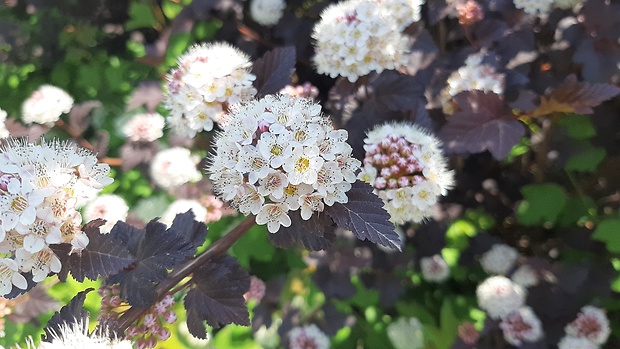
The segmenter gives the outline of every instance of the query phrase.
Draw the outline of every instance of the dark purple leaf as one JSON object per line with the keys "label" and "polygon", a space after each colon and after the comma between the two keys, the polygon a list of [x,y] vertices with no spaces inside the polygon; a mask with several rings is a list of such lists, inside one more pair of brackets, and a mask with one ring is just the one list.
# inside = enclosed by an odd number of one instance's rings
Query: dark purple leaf
{"label": "dark purple leaf", "polygon": [[131,95],[128,103],[126,107],[128,111],[135,109],[144,105],[150,113],[155,112],[156,107],[164,100],[164,95],[159,81],[143,81],[140,85]]}
{"label": "dark purple leaf", "polygon": [[601,39],[595,40],[589,37],[585,37],[579,43],[573,56],[573,61],[582,65],[582,75],[585,80],[594,83],[610,83],[616,81],[620,78],[620,71],[617,66],[620,62],[620,48],[617,43],[608,39]]}
{"label": "dark purple leaf", "polygon": [[173,232],[179,236],[182,236],[184,240],[191,242],[193,246],[193,251],[190,253],[193,255],[198,247],[199,247],[204,243],[207,232],[207,226],[203,223],[195,220],[195,214],[190,210],[184,213],[177,214],[168,230]]}
{"label": "dark purple leaf", "polygon": [[104,130],[97,130],[96,135],[95,141],[93,143],[93,147],[94,147],[93,151],[97,156],[100,159],[107,156],[109,148],[110,137],[108,132]]}
{"label": "dark purple leaf", "polygon": [[55,334],[61,333],[61,329],[65,323],[70,323],[69,324],[88,320],[88,312],[83,309],[85,299],[88,293],[94,290],[93,288],[89,288],[78,293],[68,304],[63,307],[51,317],[44,329],[45,333],[41,335],[41,340],[45,342],[51,342]]}
{"label": "dark purple leaf", "polygon": [[513,146],[517,144],[525,132],[523,125],[512,115],[504,109],[503,102],[500,96],[495,94],[487,94],[477,91],[462,93],[455,97],[460,110],[448,118],[448,122],[441,130],[439,134],[445,145],[446,150],[451,153],[478,153],[487,150],[497,159],[504,159],[510,152]]}
{"label": "dark purple leaf", "polygon": [[399,236],[394,230],[394,226],[390,221],[390,216],[383,207],[383,201],[372,192],[372,186],[359,180],[352,184],[351,190],[347,193],[348,201],[346,204],[336,203],[330,207],[326,207],[324,212],[331,217],[336,224],[340,227],[351,230],[356,237],[361,240],[367,240],[394,249],[401,250],[401,242]]}
{"label": "dark purple leaf", "polygon": [[335,226],[333,222],[328,216],[323,213],[313,214],[309,220],[303,220],[300,215],[300,210],[289,212],[291,219],[291,226],[287,227],[281,227],[277,233],[268,235],[270,240],[275,246],[282,248],[289,248],[298,245],[302,245],[309,250],[323,250],[329,247],[335,239]]}
{"label": "dark purple leaf", "polygon": [[93,100],[74,105],[69,114],[69,123],[72,128],[81,134],[89,127],[91,123],[91,119],[89,115],[92,110],[96,108],[101,108],[102,106],[101,102]]}
{"label": "dark purple leaf", "polygon": [[248,291],[250,284],[250,275],[239,265],[233,257],[224,256],[219,258],[210,260],[207,264],[201,266],[194,273],[193,281],[195,285],[186,296],[184,302],[187,313],[187,325],[190,332],[194,337],[205,339],[206,335],[204,320],[210,326],[215,328],[232,323],[244,326],[250,326],[249,314],[242,295]]}
{"label": "dark purple leaf", "polygon": [[[48,295],[46,288],[39,284],[27,293],[16,299],[15,305],[12,309],[12,311],[7,317],[11,322],[18,323],[28,323],[42,314],[53,310],[57,310],[59,305],[57,301]],[[22,296],[26,300],[20,300]]]}
{"label": "dark purple leaf", "polygon": [[157,143],[153,142],[134,142],[128,140],[121,148],[120,150],[122,162],[122,171],[128,171],[140,164],[148,164],[154,156],[159,150]]}
{"label": "dark purple leaf", "polygon": [[582,114],[590,114],[594,113],[593,107],[600,105],[603,102],[620,94],[620,88],[610,84],[598,84],[600,83],[591,84],[587,82],[579,82],[575,75],[569,75],[557,88],[553,90],[549,97],[561,104],[571,107],[575,113]]}
{"label": "dark purple leaf", "polygon": [[6,127],[12,137],[28,137],[29,141],[33,142],[39,139],[43,135],[47,133],[50,129],[50,127],[42,125],[32,125],[26,126],[22,124],[14,118],[7,118],[5,122]]}
{"label": "dark purple leaf", "polygon": [[11,292],[1,297],[8,299],[12,299],[19,296],[24,294],[32,289],[38,284],[34,282],[32,278],[32,274],[30,272],[28,273],[21,273],[25,278],[27,282],[27,286],[26,289],[21,289],[14,286],[12,288]]}
{"label": "dark purple leaf", "polygon": [[134,262],[134,258],[124,245],[122,241],[109,234],[100,234],[99,227],[105,223],[105,220],[97,219],[86,224],[83,229],[89,239],[89,243],[86,248],[78,252],[70,253],[72,248],[71,244],[66,244],[50,245],[50,247],[62,262],[62,269],[58,276],[60,280],[64,282],[70,272],[77,281],[83,282],[86,277],[90,280],[95,280],[100,276],[104,279],[119,272]]}
{"label": "dark purple leaf", "polygon": [[392,111],[417,110],[420,105],[425,105],[424,90],[424,86],[416,77],[400,74],[394,71],[384,71],[367,86],[373,91],[372,98],[378,104],[380,109],[386,109]]}
{"label": "dark purple leaf", "polygon": [[295,69],[296,57],[296,53],[295,48],[291,46],[276,48],[265,53],[263,57],[255,61],[252,70],[252,74],[256,75],[256,79],[254,85],[258,92],[258,95],[264,95],[277,93],[281,89],[291,82],[291,77]]}

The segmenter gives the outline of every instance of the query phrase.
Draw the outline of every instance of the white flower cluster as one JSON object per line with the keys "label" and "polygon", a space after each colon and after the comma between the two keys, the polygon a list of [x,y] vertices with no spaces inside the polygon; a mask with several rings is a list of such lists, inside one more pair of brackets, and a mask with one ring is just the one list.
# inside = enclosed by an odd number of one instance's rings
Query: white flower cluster
{"label": "white flower cluster", "polygon": [[253,20],[259,24],[265,26],[271,26],[277,24],[280,19],[283,15],[284,9],[286,8],[286,4],[284,0],[253,0],[250,4],[250,13]]}
{"label": "white flower cluster", "polygon": [[519,255],[516,249],[506,244],[494,244],[491,249],[482,254],[480,261],[483,270],[489,274],[494,274],[505,275],[514,265]]}
{"label": "white flower cluster", "polygon": [[554,2],[554,0],[513,0],[514,5],[518,9],[522,9],[526,13],[536,15],[540,13],[544,14],[549,13]]}
{"label": "white flower cluster", "polygon": [[364,147],[366,151],[364,162],[364,167],[359,175],[360,179],[370,184],[375,188],[375,192],[385,203],[385,208],[391,216],[392,223],[401,224],[408,222],[419,222],[432,215],[432,207],[437,201],[438,196],[445,195],[453,183],[453,173],[446,168],[446,161],[439,146],[439,140],[411,123],[391,123],[381,125],[368,132]]}
{"label": "white flower cluster", "polygon": [[172,189],[189,182],[194,182],[199,180],[203,177],[196,167],[200,159],[191,156],[190,149],[179,147],[175,147],[169,149],[163,150],[159,152],[153,157],[150,168],[150,172],[151,176],[157,185],[165,189]]}
{"label": "white flower cluster", "polygon": [[351,148],[346,142],[348,131],[333,129],[330,119],[321,113],[321,106],[309,99],[292,97],[288,95],[269,95],[261,99],[235,106],[228,118],[222,125],[223,131],[217,135],[215,142],[217,150],[208,169],[215,191],[225,200],[229,201],[245,215],[255,214],[257,224],[266,225],[271,233],[277,232],[281,225],[288,227],[291,223],[288,211],[301,210],[301,219],[308,220],[314,212],[322,212],[325,205],[332,206],[335,202],[344,203],[348,201],[346,193],[356,179],[355,173],[361,165],[359,161],[351,157]]}
{"label": "white flower cluster", "polygon": [[324,333],[315,325],[311,324],[312,325],[301,327],[296,327],[291,330],[288,335],[289,339],[289,349],[304,349],[309,348],[322,349],[326,349],[330,348],[330,344],[329,337]]}
{"label": "white flower cluster", "polygon": [[42,342],[35,348],[40,349],[56,349],[77,348],[100,349],[131,349],[132,345],[131,341],[113,338],[110,337],[106,330],[89,333],[88,320],[74,323],[65,323],[60,326],[60,331],[51,333],[51,342]]}
{"label": "white flower cluster", "polygon": [[23,122],[29,124],[33,123],[44,124],[51,124],[57,121],[63,113],[68,113],[73,106],[74,102],[73,98],[63,90],[57,87],[50,85],[42,85],[22,104],[22,118]]}
{"label": "white flower cluster", "polygon": [[429,257],[423,257],[420,261],[420,265],[423,277],[426,281],[439,283],[445,281],[450,275],[450,269],[448,265],[441,255],[437,254]]}
{"label": "white flower cluster", "polygon": [[[611,332],[609,321],[606,314],[602,309],[592,306],[584,306],[581,310],[576,319],[565,327],[565,331],[566,335],[559,345],[559,349],[586,348],[591,348],[598,349],[600,345],[605,344]],[[581,344],[580,348],[576,344]]]}
{"label": "white flower cluster", "polygon": [[490,317],[494,319],[504,318],[512,312],[520,308],[524,305],[526,294],[522,287],[513,283],[511,280],[503,276],[493,276],[488,278],[477,287],[476,293],[479,307],[487,312]]}
{"label": "white flower cluster", "polygon": [[152,142],[162,137],[163,135],[163,130],[165,126],[165,118],[158,113],[144,113],[135,115],[122,127],[122,131],[129,140],[136,142]]}
{"label": "white flower cluster", "polygon": [[105,164],[97,164],[97,159],[90,151],[78,147],[73,143],[54,141],[37,145],[21,140],[11,139],[0,151],[0,254],[4,255],[0,260],[0,296],[10,292],[13,285],[22,289],[26,288],[26,281],[19,273],[32,272],[34,282],[39,282],[45,279],[49,272],[60,272],[61,262],[48,245],[60,243],[70,243],[75,251],[79,251],[88,245],[88,237],[81,230],[82,217],[75,207],[77,200],[85,199],[114,180],[108,176],[109,166]]}
{"label": "white flower cluster", "polygon": [[368,0],[349,0],[330,5],[321,13],[321,19],[314,28],[312,36],[316,41],[316,54],[313,60],[318,72],[332,77],[343,76],[353,83],[360,77],[368,74],[373,71],[380,73],[384,70],[393,70],[406,63],[407,38],[400,32],[394,19],[386,15],[378,3]]}
{"label": "white flower cluster", "polygon": [[195,216],[194,219],[199,222],[205,222],[207,215],[207,209],[199,201],[191,199],[178,199],[171,203],[162,215],[160,221],[170,227],[176,216],[178,214],[186,213],[187,211],[191,210]]}
{"label": "white flower cluster", "polygon": [[9,137],[10,134],[6,127],[6,123],[7,113],[5,110],[0,109],[0,139]]}
{"label": "white flower cluster", "polygon": [[480,54],[473,54],[466,59],[465,64],[456,71],[451,74],[447,81],[448,86],[446,91],[448,95],[453,97],[461,92],[479,90],[485,92],[491,92],[497,94],[503,94],[505,83],[505,74],[497,73],[492,66],[482,63],[483,56]]}
{"label": "white flower cluster", "polygon": [[84,221],[87,222],[100,218],[106,220],[106,223],[99,228],[101,233],[107,234],[119,220],[123,221],[128,217],[129,207],[123,198],[117,195],[111,194],[105,194],[99,196],[90,202],[85,206],[83,214],[84,216]]}
{"label": "white flower cluster", "polygon": [[542,324],[540,320],[530,307],[522,307],[507,315],[501,322],[499,326],[502,329],[505,340],[511,344],[518,347],[524,342],[535,342],[542,338],[543,334]]}
{"label": "white flower cluster", "polygon": [[384,15],[394,21],[399,31],[402,31],[414,22],[421,20],[421,7],[425,2],[425,0],[374,0],[379,6]]}
{"label": "white flower cluster", "polygon": [[228,105],[250,100],[257,92],[252,83],[256,77],[250,73],[251,63],[248,56],[237,49],[225,43],[212,43],[194,46],[178,59],[178,67],[170,72],[167,77],[167,91],[163,106],[170,110],[167,120],[176,134],[188,137],[193,137],[199,132],[213,130],[214,122],[218,122],[225,113]]}
{"label": "white flower cluster", "polygon": [[538,285],[539,281],[539,278],[536,272],[531,266],[527,265],[522,265],[514,271],[511,277],[512,281],[518,285],[524,288],[528,288],[529,287]]}

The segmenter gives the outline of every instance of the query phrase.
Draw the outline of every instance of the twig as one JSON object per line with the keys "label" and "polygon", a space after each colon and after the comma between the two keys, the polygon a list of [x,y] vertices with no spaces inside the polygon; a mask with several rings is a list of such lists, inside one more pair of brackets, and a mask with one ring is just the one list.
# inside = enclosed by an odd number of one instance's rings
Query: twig
{"label": "twig", "polygon": [[66,123],[61,119],[60,119],[56,121],[55,125],[62,129],[71,136],[71,137],[75,139],[79,145],[92,151],[94,151],[94,146],[83,137],[81,132],[80,132],[75,129],[70,125]]}

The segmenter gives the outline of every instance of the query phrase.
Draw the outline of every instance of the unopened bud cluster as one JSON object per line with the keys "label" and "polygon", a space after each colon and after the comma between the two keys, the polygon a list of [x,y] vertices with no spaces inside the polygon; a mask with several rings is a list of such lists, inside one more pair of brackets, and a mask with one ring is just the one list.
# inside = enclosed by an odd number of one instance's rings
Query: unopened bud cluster
{"label": "unopened bud cluster", "polygon": [[468,26],[472,25],[480,21],[484,18],[484,14],[483,10],[481,6],[477,1],[473,0],[468,0],[458,3],[456,6],[459,22],[461,25]]}
{"label": "unopened bud cluster", "polygon": [[170,72],[167,77],[167,93],[164,102],[165,107],[171,111],[167,120],[177,134],[188,137],[193,137],[199,132],[213,130],[214,122],[218,122],[225,113],[228,105],[251,99],[257,92],[252,83],[256,77],[250,73],[251,63],[248,56],[232,46],[222,43],[213,43],[194,46],[185,54],[178,59],[178,67]]}
{"label": "unopened bud cluster", "polygon": [[174,305],[174,299],[169,294],[165,298],[158,302],[135,323],[128,327],[126,334],[127,338],[132,339],[137,349],[141,349],[154,348],[159,341],[165,341],[170,337],[171,333],[169,329],[164,326],[167,324],[173,324],[177,319],[175,312],[172,308]]}
{"label": "unopened bud cluster", "polygon": [[453,182],[453,173],[446,168],[446,161],[439,147],[439,142],[436,138],[414,125],[406,123],[395,123],[381,125],[368,132],[364,147],[366,154],[364,160],[364,167],[358,177],[373,186],[378,196],[384,200],[386,209],[391,216],[391,220],[398,225],[407,222],[419,222],[432,214],[432,207],[437,201],[438,196],[445,195]]}
{"label": "unopened bud cluster", "polygon": [[318,88],[314,86],[309,82],[306,82],[301,85],[288,85],[281,89],[280,92],[282,94],[288,94],[294,97],[299,98],[307,98],[314,99],[318,97],[319,92]]}
{"label": "unopened bud cluster", "polygon": [[345,142],[349,134],[344,130],[334,130],[328,117],[321,114],[321,106],[308,99],[292,97],[288,95],[270,96],[244,104],[236,105],[222,127],[224,131],[217,135],[215,142],[218,151],[211,159],[211,165],[207,168],[215,190],[224,200],[230,201],[244,215],[255,214],[257,224],[266,225],[271,233],[277,232],[281,225],[287,227],[292,223],[287,212],[300,210],[302,219],[307,220],[316,212],[322,212],[325,204],[330,206],[337,202],[345,204],[348,200],[346,193],[356,179],[355,173],[359,168],[361,162],[351,157],[351,147]]}

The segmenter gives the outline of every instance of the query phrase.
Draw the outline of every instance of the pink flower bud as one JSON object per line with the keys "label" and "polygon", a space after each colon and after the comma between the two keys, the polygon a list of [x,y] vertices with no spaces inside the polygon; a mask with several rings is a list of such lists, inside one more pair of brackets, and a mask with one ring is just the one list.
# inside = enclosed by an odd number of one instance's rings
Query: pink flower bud
{"label": "pink flower bud", "polygon": [[388,181],[388,187],[393,189],[398,187],[398,181],[396,179],[392,178],[391,177]]}
{"label": "pink flower bud", "polygon": [[151,328],[157,323],[157,318],[154,314],[150,313],[149,313],[144,316],[144,326]]}
{"label": "pink flower bud", "polygon": [[170,310],[164,314],[164,319],[167,324],[173,324],[177,319],[176,315],[174,311]]}
{"label": "pink flower bud", "polygon": [[409,186],[410,182],[410,181],[407,177],[403,176],[398,179],[398,183],[400,187],[405,187]]}
{"label": "pink flower bud", "polygon": [[148,340],[143,338],[140,338],[135,341],[135,345],[136,349],[144,349],[151,348],[147,345],[149,345]]}
{"label": "pink flower bud", "polygon": [[386,182],[385,178],[381,177],[377,177],[375,180],[374,186],[379,189],[382,189],[386,187],[387,182]]}
{"label": "pink flower bud", "polygon": [[141,334],[141,332],[138,326],[134,325],[130,325],[127,330],[126,332],[126,336],[129,338],[132,338],[137,336]]}
{"label": "pink flower bud", "polygon": [[390,160],[389,156],[387,155],[382,155],[381,158],[381,165],[385,165],[384,166],[389,164]]}
{"label": "pink flower bud", "polygon": [[385,167],[381,169],[380,174],[381,176],[385,177],[389,177],[391,175],[390,168],[386,167]]}
{"label": "pink flower bud", "polygon": [[395,152],[396,153],[392,153],[389,155],[391,162],[396,162],[402,159],[402,158],[399,153]]}
{"label": "pink flower bud", "polygon": [[399,174],[401,172],[401,168],[397,165],[393,165],[389,167],[391,168],[390,169],[391,175],[395,176]]}
{"label": "pink flower bud", "polygon": [[383,139],[380,143],[381,148],[384,149],[388,149],[392,142],[388,139]]}
{"label": "pink flower bud", "polygon": [[163,327],[157,332],[157,335],[160,341],[164,341],[170,338],[171,333],[167,328]]}
{"label": "pink flower bud", "polygon": [[120,306],[122,302],[121,298],[117,295],[113,295],[109,300],[109,305],[114,308]]}
{"label": "pink flower bud", "polygon": [[396,143],[401,149],[405,147],[408,147],[409,142],[408,141],[401,137],[400,136],[396,142]]}
{"label": "pink flower bud", "polygon": [[166,295],[162,301],[160,301],[168,307],[173,306],[175,302],[174,303],[174,298],[170,295]]}
{"label": "pink flower bud", "polygon": [[396,143],[392,143],[388,148],[388,151],[392,153],[397,153],[399,151],[399,147]]}

